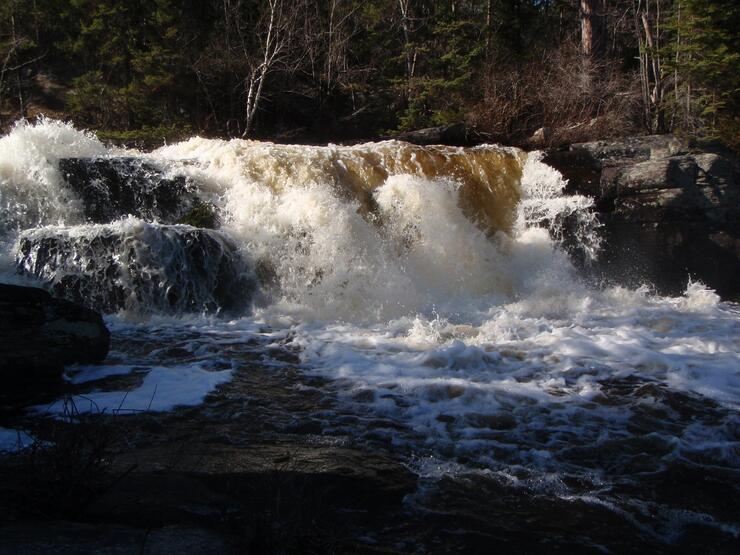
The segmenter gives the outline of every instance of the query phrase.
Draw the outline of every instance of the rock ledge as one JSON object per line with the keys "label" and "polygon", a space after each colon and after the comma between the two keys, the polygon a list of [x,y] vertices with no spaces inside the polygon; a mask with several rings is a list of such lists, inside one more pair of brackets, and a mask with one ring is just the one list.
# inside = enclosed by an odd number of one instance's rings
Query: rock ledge
{"label": "rock ledge", "polygon": [[59,382],[64,365],[74,363],[98,363],[106,357],[109,349],[110,335],[99,313],[65,300],[52,298],[46,291],[36,288],[5,284],[0,284],[0,371],[6,391],[30,388],[46,383]]}

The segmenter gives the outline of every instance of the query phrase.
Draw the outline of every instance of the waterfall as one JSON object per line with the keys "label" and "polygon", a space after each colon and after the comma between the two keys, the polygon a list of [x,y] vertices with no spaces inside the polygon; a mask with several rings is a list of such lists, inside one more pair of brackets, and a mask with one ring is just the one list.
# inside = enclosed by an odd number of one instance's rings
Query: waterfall
{"label": "waterfall", "polygon": [[[21,122],[0,140],[0,278],[29,281],[106,313],[115,346],[110,364],[72,370],[74,384],[128,374],[141,378],[131,391],[92,388],[77,400],[107,411],[169,410],[179,405],[196,405],[230,387],[222,406],[247,415],[228,403],[249,397],[247,376],[258,360],[263,369],[285,369],[296,391],[319,389],[339,407],[312,412],[326,438],[350,438],[356,445],[387,446],[426,482],[473,474],[531,495],[596,505],[630,521],[641,534],[667,541],[695,523],[738,534],[717,504],[693,513],[652,486],[659,476],[667,484],[676,465],[687,461],[720,483],[737,470],[737,411],[740,405],[740,310],[699,283],[689,283],[682,297],[656,296],[648,283],[638,288],[595,286],[582,280],[571,255],[589,260],[599,256],[599,226],[589,198],[564,193],[566,181],[537,154],[495,145],[461,148],[388,141],[350,146],[301,146],[252,141],[195,138],[146,153],[107,148],[92,135],[56,121],[42,120],[36,124]],[[215,211],[219,229],[198,229],[180,221],[194,207]]]}
{"label": "waterfall", "polygon": [[[260,278],[264,301],[300,306],[306,316],[370,320],[408,314],[461,297],[500,296],[507,298],[526,293],[532,273],[556,266],[560,274],[569,272],[567,258],[552,246],[543,225],[557,235],[564,217],[575,212],[588,220],[588,199],[562,195],[563,180],[534,156],[514,148],[486,145],[470,148],[413,145],[396,141],[347,146],[299,146],[240,140],[193,139],[148,153],[107,149],[93,136],[56,121],[44,120],[37,124],[19,123],[0,143],[5,157],[0,175],[0,203],[6,215],[2,232],[6,244],[14,243],[16,268],[51,285],[55,292],[106,311],[146,306],[148,310],[214,310],[213,293],[195,295],[202,300],[194,303],[191,292],[174,295],[190,279],[173,277],[178,272],[205,279],[205,289],[215,289],[220,265],[210,260],[195,272],[196,263],[171,262],[175,231],[151,227],[172,224],[198,202],[218,209],[222,226],[213,247],[222,252],[224,240]],[[133,230],[147,230],[146,251],[133,245]],[[583,242],[586,246],[593,226],[584,225]],[[160,244],[167,237],[168,248],[151,246],[154,234]],[[52,249],[53,236],[64,237]],[[532,249],[543,251],[533,260]],[[253,296],[248,286],[243,295]]]}

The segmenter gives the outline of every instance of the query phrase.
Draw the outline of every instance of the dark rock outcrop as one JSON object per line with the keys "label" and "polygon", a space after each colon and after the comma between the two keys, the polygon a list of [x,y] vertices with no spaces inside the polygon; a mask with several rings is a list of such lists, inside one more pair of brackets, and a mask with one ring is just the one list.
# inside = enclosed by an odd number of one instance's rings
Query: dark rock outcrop
{"label": "dark rock outcrop", "polygon": [[67,184],[82,200],[87,220],[96,223],[106,223],[125,216],[130,215],[149,220],[155,219],[167,223],[173,223],[190,210],[198,202],[193,184],[183,175],[168,175],[164,170],[153,163],[132,157],[113,157],[111,158],[68,158],[59,160],[59,167]]}
{"label": "dark rock outcrop", "polygon": [[471,137],[469,132],[464,123],[453,124],[410,131],[399,134],[394,138],[418,145],[436,145],[434,144],[457,146],[466,146],[474,142]]}
{"label": "dark rock outcrop", "polygon": [[676,294],[684,290],[689,279],[700,280],[726,298],[740,299],[740,162],[731,153],[717,149],[700,149],[672,136],[647,136],[572,145],[569,150],[548,153],[544,161],[557,169],[569,180],[568,192],[594,196],[603,226],[604,249],[594,270],[604,280],[633,286],[650,281],[661,293]]}
{"label": "dark rock outcrop", "polygon": [[124,309],[146,312],[199,312],[240,311],[248,306],[254,287],[250,272],[232,243],[219,232],[195,228],[185,225],[161,225],[131,219],[107,225],[94,225],[65,228],[43,228],[24,232],[19,239],[16,261],[19,272],[43,280],[56,295],[105,312],[113,312]]}
{"label": "dark rock outcrop", "polygon": [[37,386],[43,383],[52,383],[60,380],[64,365],[74,363],[94,363],[103,360],[108,354],[110,335],[99,313],[68,301],[54,298],[43,289],[5,284],[0,284],[0,375],[6,390]]}

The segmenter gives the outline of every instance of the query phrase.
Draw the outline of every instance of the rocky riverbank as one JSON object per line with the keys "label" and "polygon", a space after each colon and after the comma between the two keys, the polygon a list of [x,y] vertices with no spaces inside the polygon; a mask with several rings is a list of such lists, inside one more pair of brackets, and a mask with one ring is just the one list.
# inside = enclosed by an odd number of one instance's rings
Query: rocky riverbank
{"label": "rocky riverbank", "polygon": [[592,276],[607,282],[636,286],[644,284],[652,285],[662,294],[678,294],[685,290],[689,279],[701,281],[728,299],[740,300],[740,159],[729,151],[710,145],[694,145],[673,135],[637,137],[572,145],[567,149],[547,153],[543,161],[559,170],[569,181],[567,191],[593,197],[603,228],[603,251],[596,265],[586,269]]}

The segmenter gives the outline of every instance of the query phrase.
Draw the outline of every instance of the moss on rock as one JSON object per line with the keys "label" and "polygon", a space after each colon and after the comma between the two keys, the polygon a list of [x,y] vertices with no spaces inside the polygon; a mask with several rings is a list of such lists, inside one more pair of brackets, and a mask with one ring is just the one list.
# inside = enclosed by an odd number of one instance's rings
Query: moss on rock
{"label": "moss on rock", "polygon": [[177,221],[178,224],[187,224],[197,228],[216,229],[220,226],[220,220],[214,206],[206,203],[201,203],[194,206]]}

